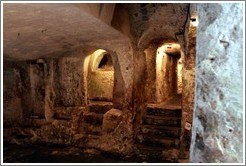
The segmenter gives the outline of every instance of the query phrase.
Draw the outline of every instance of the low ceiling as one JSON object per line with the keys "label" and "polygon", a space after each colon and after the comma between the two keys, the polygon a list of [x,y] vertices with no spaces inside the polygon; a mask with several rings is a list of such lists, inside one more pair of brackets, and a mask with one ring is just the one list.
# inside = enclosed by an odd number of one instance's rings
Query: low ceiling
{"label": "low ceiling", "polygon": [[166,39],[175,41],[178,34],[183,34],[188,15],[189,4],[185,3],[146,3],[144,4],[124,4],[125,8],[127,8],[129,13],[132,27],[132,32],[138,39],[139,47],[146,47],[149,43],[153,41]]}
{"label": "low ceiling", "polygon": [[[129,21],[131,31],[131,35],[136,38],[140,47],[145,47],[154,40],[167,39],[176,40],[175,34],[183,33],[189,5],[187,4],[128,4],[56,4],[44,3],[40,4],[24,3],[3,3],[3,46],[4,58],[12,60],[22,60],[35,59],[47,57],[62,56],[71,51],[77,49],[84,49],[91,46],[100,46],[104,48],[111,46],[129,41],[129,35],[116,29],[111,26],[111,21],[115,12],[115,6],[119,6],[126,9],[128,13],[128,18],[124,15],[121,16]],[[120,16],[118,12],[117,18]]]}
{"label": "low ceiling", "polygon": [[[8,59],[23,60],[52,56],[60,56],[78,47],[86,47],[91,45],[95,45],[95,42],[103,44],[108,44],[127,39],[124,35],[107,24],[108,21],[102,20],[95,15],[97,8],[91,8],[94,6],[86,6],[82,4],[33,4],[4,4],[3,9],[3,43],[4,57]],[[98,10],[102,11],[99,6]],[[83,10],[86,8],[91,10]],[[95,6],[100,4],[96,4]],[[88,12],[92,11],[92,13]],[[112,19],[112,17],[108,19]]]}

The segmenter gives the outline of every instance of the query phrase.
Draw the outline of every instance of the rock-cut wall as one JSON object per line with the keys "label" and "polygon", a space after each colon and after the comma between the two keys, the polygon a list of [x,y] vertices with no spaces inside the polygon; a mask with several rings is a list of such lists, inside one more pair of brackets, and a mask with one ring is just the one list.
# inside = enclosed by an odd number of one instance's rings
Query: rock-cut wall
{"label": "rock-cut wall", "polygon": [[232,4],[228,3],[220,4],[198,4],[197,8],[199,21],[197,37],[197,49],[196,72],[196,81],[195,104],[193,118],[192,138],[191,145],[190,158],[191,162],[214,162],[218,163],[235,162],[243,162],[243,104],[243,11],[245,10],[242,3],[236,3]]}

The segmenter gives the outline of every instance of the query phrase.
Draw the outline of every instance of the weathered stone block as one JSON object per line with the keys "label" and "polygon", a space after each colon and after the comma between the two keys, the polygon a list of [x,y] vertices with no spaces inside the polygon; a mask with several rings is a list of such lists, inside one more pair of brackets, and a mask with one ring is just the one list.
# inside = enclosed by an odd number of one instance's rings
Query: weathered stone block
{"label": "weathered stone block", "polygon": [[110,132],[114,131],[114,129],[118,126],[122,119],[122,111],[121,111],[117,109],[112,109],[110,110],[104,114],[103,119],[103,132]]}

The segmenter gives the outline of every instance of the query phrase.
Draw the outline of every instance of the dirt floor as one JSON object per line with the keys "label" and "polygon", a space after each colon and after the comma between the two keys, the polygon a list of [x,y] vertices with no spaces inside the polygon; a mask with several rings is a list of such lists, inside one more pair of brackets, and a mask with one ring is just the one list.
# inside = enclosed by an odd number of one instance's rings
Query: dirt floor
{"label": "dirt floor", "polygon": [[3,163],[162,163],[162,161],[147,159],[145,160],[136,156],[127,158],[124,158],[121,156],[105,152],[95,149],[86,149],[75,147],[70,147],[66,146],[62,147],[57,145],[24,145],[8,144],[4,144],[3,149]]}
{"label": "dirt floor", "polygon": [[7,144],[9,145],[4,145],[3,150],[3,162],[6,163],[121,163],[132,162],[121,159],[116,156],[111,155],[100,151],[95,149],[82,149],[75,147],[62,147],[54,145],[21,145]]}

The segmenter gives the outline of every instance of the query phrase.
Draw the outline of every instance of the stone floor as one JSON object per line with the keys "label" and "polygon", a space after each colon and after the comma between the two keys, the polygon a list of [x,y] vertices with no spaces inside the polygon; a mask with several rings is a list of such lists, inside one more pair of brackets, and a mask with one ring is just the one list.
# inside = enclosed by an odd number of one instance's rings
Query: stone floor
{"label": "stone floor", "polygon": [[161,163],[157,160],[143,160],[135,156],[131,158],[123,158],[118,155],[114,155],[94,149],[86,149],[75,147],[65,147],[67,146],[62,147],[57,145],[24,145],[8,144],[4,144],[3,149],[3,163]]}
{"label": "stone floor", "polygon": [[171,98],[163,103],[159,104],[162,106],[169,107],[173,107],[181,109],[181,106],[182,94],[178,94],[176,95],[175,95]]}
{"label": "stone floor", "polygon": [[54,146],[48,145],[50,146],[44,145],[4,145],[3,152],[3,162],[6,163],[117,163],[126,162],[126,161],[116,158],[105,153],[103,153],[95,149],[85,149],[73,147],[63,147],[52,145]]}

